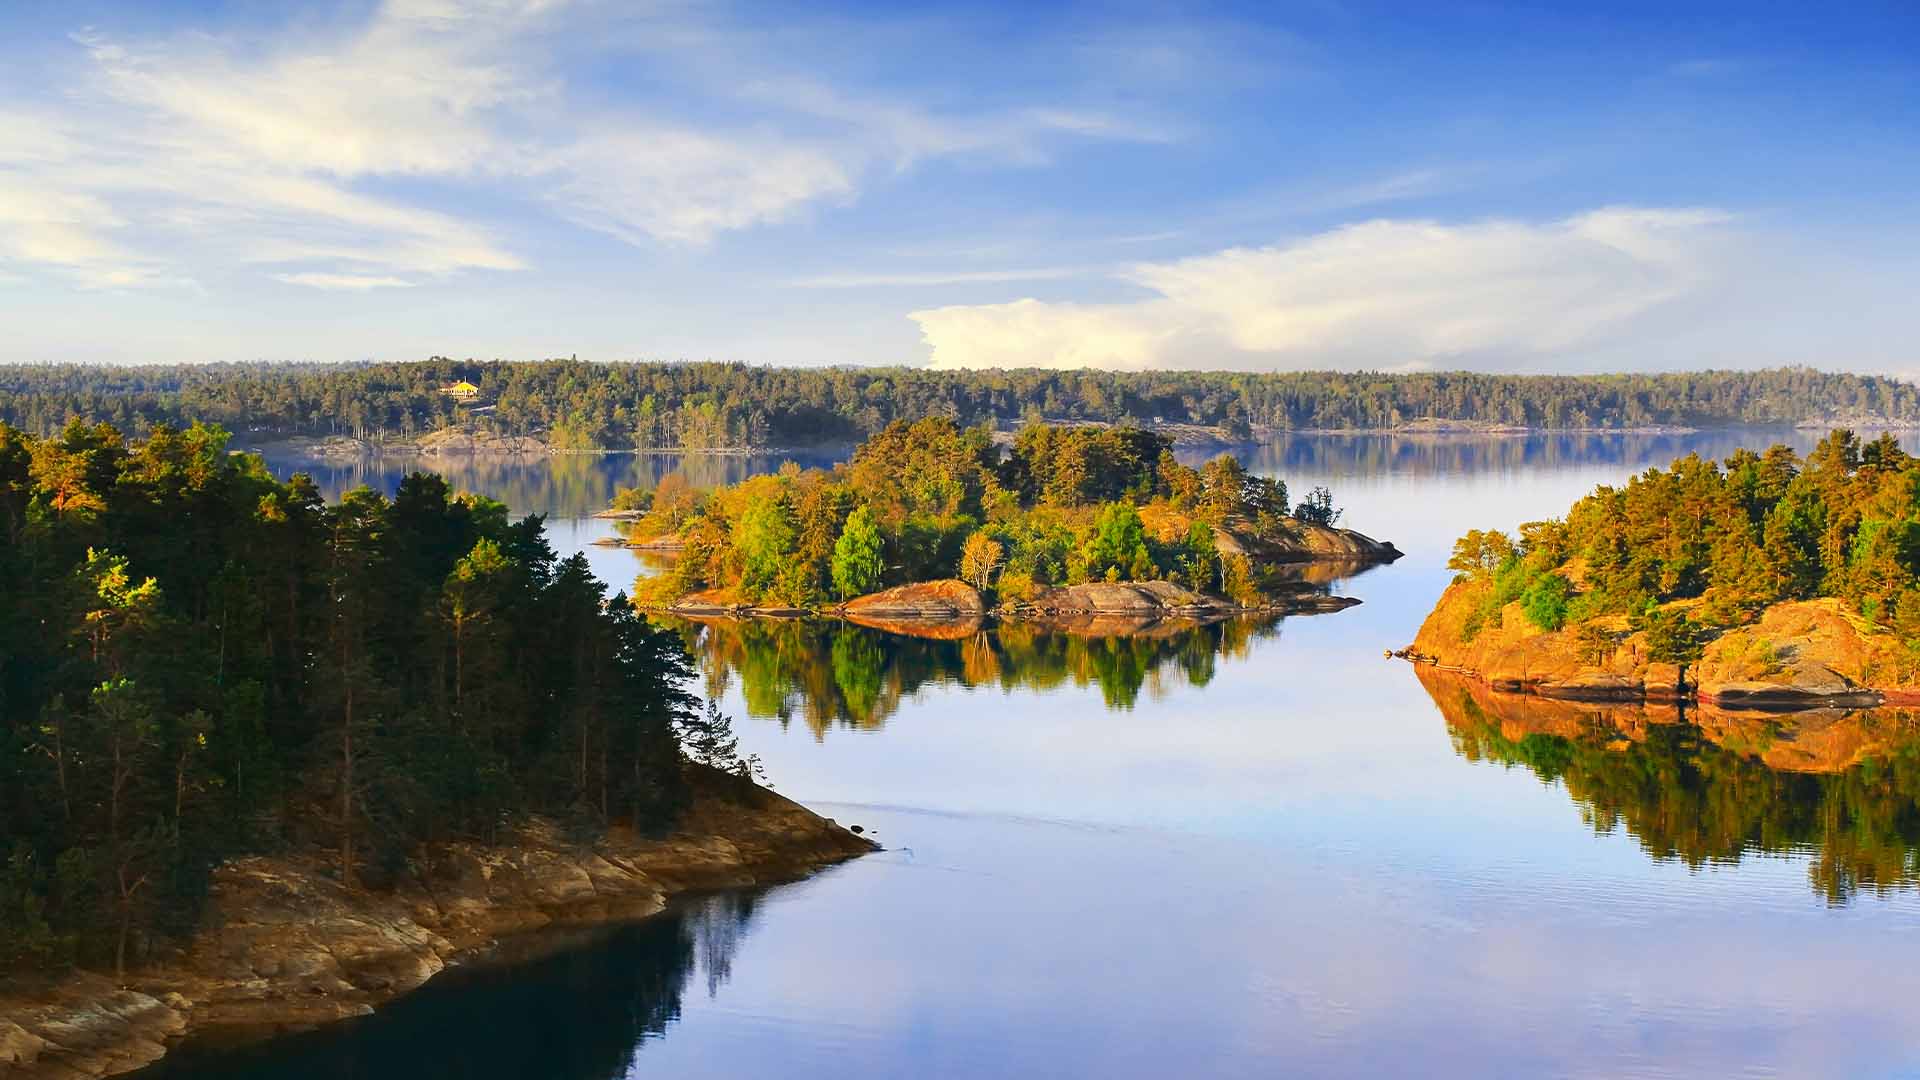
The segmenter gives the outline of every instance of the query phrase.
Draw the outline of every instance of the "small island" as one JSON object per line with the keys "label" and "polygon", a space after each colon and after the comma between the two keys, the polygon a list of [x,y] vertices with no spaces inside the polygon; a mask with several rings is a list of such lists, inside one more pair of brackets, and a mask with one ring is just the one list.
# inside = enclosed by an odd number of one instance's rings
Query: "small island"
{"label": "small island", "polygon": [[1498,688],[1566,698],[1669,701],[1778,709],[1920,703],[1920,460],[1903,452],[1890,434],[1865,443],[1850,430],[1835,430],[1804,459],[1785,446],[1737,452],[1718,464],[1692,455],[1634,478],[1623,487],[1603,486],[1574,505],[1564,519],[1523,524],[1517,537],[1474,529],[1457,541],[1449,567],[1458,573],[1401,657],[1466,673]]}
{"label": "small island", "polygon": [[850,461],[829,471],[794,466],[702,493],[671,474],[651,490],[623,489],[611,510],[627,515],[618,544],[675,554],[668,568],[634,583],[636,606],[684,615],[841,616],[873,625],[977,622],[985,617],[1051,619],[1097,615],[1206,619],[1242,613],[1332,610],[1358,601],[1325,595],[1329,575],[1307,569],[1330,564],[1347,572],[1400,557],[1394,546],[1336,526],[1340,514],[1326,488],[1317,488],[1289,510],[1285,483],[1251,475],[1228,454],[1195,469],[1177,461],[1167,436],[1139,428],[1029,424],[1004,448],[987,429],[966,429],[939,417],[893,424],[855,450]]}

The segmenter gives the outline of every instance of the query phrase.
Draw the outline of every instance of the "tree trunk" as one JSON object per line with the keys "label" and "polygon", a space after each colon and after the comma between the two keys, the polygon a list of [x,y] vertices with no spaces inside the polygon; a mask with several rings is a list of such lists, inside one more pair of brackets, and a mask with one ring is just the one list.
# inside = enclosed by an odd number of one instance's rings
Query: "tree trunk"
{"label": "tree trunk", "polygon": [[353,801],[354,779],[353,714],[353,689],[349,684],[345,701],[345,718],[342,730],[343,767],[342,772],[341,813],[341,879],[344,886],[350,890],[355,889],[353,854]]}

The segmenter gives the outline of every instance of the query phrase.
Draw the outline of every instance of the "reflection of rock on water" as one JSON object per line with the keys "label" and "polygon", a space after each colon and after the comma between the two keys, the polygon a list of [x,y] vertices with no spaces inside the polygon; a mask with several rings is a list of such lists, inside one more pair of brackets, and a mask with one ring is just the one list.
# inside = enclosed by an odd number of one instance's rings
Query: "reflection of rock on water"
{"label": "reflection of rock on water", "polygon": [[1272,616],[1231,618],[1207,622],[1161,619],[1146,621],[1103,614],[1066,626],[1021,622],[957,628],[922,623],[919,634],[899,634],[834,620],[795,620],[661,618],[660,623],[679,630],[703,671],[709,695],[721,692],[738,680],[749,716],[776,719],[785,725],[798,715],[819,738],[835,727],[878,728],[921,687],[943,684],[1045,691],[1067,686],[1097,688],[1109,709],[1133,708],[1143,691],[1156,698],[1181,686],[1203,686],[1210,682],[1221,659],[1244,659],[1254,640],[1278,635],[1281,619]]}
{"label": "reflection of rock on water", "polygon": [[1753,852],[1808,853],[1811,886],[1835,904],[1863,890],[1879,893],[1920,883],[1920,713],[1906,709],[1818,710],[1788,714],[1571,701],[1495,691],[1478,680],[1415,665],[1416,674],[1442,712],[1457,752],[1465,759],[1526,767],[1543,780],[1562,784],[1598,833],[1623,825],[1655,859],[1678,859],[1693,867],[1734,863]]}

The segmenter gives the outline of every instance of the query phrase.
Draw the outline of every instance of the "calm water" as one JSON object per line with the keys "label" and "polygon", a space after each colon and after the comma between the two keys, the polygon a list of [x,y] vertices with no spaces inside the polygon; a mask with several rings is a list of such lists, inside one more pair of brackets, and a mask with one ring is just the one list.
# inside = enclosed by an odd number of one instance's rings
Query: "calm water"
{"label": "calm water", "polygon": [[[224,1057],[179,1060],[166,1075],[230,1077],[821,1076],[1887,1076],[1920,1074],[1919,726],[1900,713],[1821,716],[1799,723],[1512,703],[1381,658],[1407,641],[1446,581],[1445,554],[1460,531],[1556,514],[1586,490],[1695,449],[1720,456],[1743,439],[1712,437],[1447,440],[1301,437],[1245,455],[1295,488],[1329,483],[1353,527],[1396,541],[1408,557],[1335,586],[1365,603],[1341,613],[1122,640],[1006,631],[955,641],[911,640],[825,626],[683,627],[742,734],[783,792],[877,833],[890,849],[786,888],[710,897],[552,960],[445,980],[367,1021]],[[551,519],[563,551],[611,530],[580,516],[669,459],[580,458],[455,473],[455,481]],[[600,574],[624,587],[641,568],[630,552],[592,548]],[[397,480],[397,470],[366,466],[322,473],[326,486]],[[709,459],[690,467],[728,474],[773,463]]]}

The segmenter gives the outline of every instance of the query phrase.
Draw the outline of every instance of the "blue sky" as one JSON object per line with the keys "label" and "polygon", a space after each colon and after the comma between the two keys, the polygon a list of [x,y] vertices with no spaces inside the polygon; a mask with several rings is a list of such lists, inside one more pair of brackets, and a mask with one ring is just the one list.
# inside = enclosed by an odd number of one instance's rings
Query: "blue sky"
{"label": "blue sky", "polygon": [[1920,370],[1911,300],[1920,281],[1920,11],[1911,5],[1355,4],[996,6],[637,4],[584,0],[395,0],[338,4],[28,2],[0,14],[0,360],[407,359],[428,356],[736,359],[762,363],[1576,371],[1796,364],[1902,373]]}

